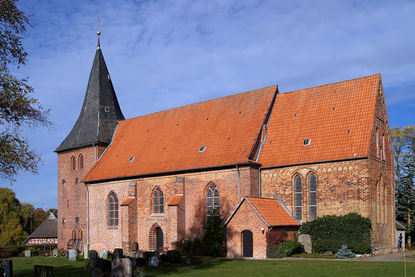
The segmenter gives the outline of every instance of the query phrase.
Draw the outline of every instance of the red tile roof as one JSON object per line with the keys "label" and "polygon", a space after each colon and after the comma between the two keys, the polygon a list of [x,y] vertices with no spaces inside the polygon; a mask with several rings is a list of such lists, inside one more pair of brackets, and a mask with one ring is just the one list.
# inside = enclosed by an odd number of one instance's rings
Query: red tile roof
{"label": "red tile roof", "polygon": [[[249,162],[248,157],[254,144],[277,89],[276,85],[266,88],[185,106],[127,120],[119,122],[112,143],[98,161],[82,180],[86,182],[132,176],[191,169],[220,166]],[[202,146],[206,147],[204,151],[198,151]]]}
{"label": "red tile roof", "polygon": [[279,200],[275,199],[261,198],[246,198],[249,203],[254,207],[259,214],[266,222],[268,226],[296,226],[300,225],[292,216],[285,207],[281,204]]}
{"label": "red tile roof", "polygon": [[258,198],[244,197],[237,207],[232,213],[230,217],[225,221],[225,227],[232,219],[244,202],[250,206],[257,214],[260,218],[268,227],[275,226],[298,226],[300,225],[292,216],[288,210],[278,199],[264,198]]}
{"label": "red tile roof", "polygon": [[168,204],[168,206],[177,206],[181,200],[183,196],[184,195],[174,195]]}
{"label": "red tile roof", "polygon": [[122,204],[121,202],[121,206],[127,206],[135,199],[133,198],[127,198]]}
{"label": "red tile roof", "polygon": [[[263,167],[280,166],[294,164],[364,157],[368,156],[370,140],[377,94],[381,84],[381,78],[380,74],[370,76],[286,93],[278,94],[270,120],[268,128],[268,133],[265,144],[261,152],[259,160]],[[304,139],[311,139],[310,146],[303,146]]]}

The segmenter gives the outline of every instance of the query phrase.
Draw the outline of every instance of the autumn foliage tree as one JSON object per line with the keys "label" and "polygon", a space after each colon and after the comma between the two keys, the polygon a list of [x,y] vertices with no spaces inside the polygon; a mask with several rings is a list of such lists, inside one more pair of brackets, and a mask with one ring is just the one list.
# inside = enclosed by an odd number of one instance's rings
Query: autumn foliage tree
{"label": "autumn foliage tree", "polygon": [[415,125],[402,128],[398,127],[392,128],[392,138],[394,154],[395,166],[396,199],[396,213],[397,219],[405,225],[409,246],[411,243],[411,239],[415,234],[415,226],[414,222],[415,212]]}
{"label": "autumn foliage tree", "polygon": [[34,151],[29,148],[28,142],[21,134],[22,125],[31,127],[39,125],[51,125],[47,118],[48,111],[44,109],[33,95],[34,90],[28,83],[28,79],[15,76],[21,66],[26,64],[27,58],[27,54],[24,50],[22,43],[23,38],[29,25],[29,20],[27,16],[17,8],[16,4],[17,0],[0,1],[0,177],[13,181],[19,170],[24,170],[33,172],[37,172],[37,165],[39,161],[39,157]]}

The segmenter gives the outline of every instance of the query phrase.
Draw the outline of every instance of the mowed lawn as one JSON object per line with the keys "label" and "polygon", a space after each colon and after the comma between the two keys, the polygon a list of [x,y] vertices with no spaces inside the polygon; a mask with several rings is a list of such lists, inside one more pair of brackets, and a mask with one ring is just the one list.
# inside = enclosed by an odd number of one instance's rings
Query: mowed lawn
{"label": "mowed lawn", "polygon": [[[229,276],[349,276],[361,276],[365,277],[374,276],[404,276],[404,264],[401,262],[376,262],[321,260],[230,260],[222,259],[204,258],[192,265],[178,264],[169,264],[156,268],[146,268],[145,272],[146,276],[216,276],[220,277]],[[85,261],[70,262],[65,259],[55,258],[31,257],[33,258],[14,258],[13,263],[15,276],[31,276],[33,273],[33,264],[40,264],[54,266],[54,276],[89,276],[88,272],[84,271]],[[407,263],[407,276],[415,276],[415,263]]]}

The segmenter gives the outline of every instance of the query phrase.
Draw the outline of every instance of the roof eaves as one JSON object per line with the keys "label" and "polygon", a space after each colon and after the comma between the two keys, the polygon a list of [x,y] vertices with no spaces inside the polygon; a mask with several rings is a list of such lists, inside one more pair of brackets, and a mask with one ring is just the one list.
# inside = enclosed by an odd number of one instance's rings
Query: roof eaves
{"label": "roof eaves", "polygon": [[[125,176],[121,176],[101,179],[85,180],[85,178],[84,178],[80,181],[87,184],[92,183],[107,182],[112,181],[129,179],[138,178],[151,177],[156,176],[176,174],[179,174],[187,172],[195,172],[200,171],[213,170],[225,168],[231,168],[237,165],[247,166],[252,165],[261,166],[261,164],[257,162],[249,160],[250,161],[230,164],[226,165],[206,167],[195,168],[178,170],[169,171],[152,173]],[[92,171],[95,166],[96,168],[97,163],[95,163],[95,165],[91,168],[90,172]],[[89,173],[87,173],[86,178],[88,174]]]}
{"label": "roof eaves", "polygon": [[287,167],[303,165],[319,164],[323,163],[327,163],[338,162],[355,160],[368,159],[368,156],[360,156],[362,157],[349,158],[343,159],[329,160],[321,161],[317,161],[301,163],[288,164],[280,165],[275,166],[261,167],[261,170],[266,169],[270,169]]}

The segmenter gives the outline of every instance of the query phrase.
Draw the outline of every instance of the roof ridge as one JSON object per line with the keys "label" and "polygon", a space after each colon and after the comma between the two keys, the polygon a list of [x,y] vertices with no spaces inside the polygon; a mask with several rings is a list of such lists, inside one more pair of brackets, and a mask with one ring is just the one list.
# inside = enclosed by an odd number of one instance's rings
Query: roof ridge
{"label": "roof ridge", "polygon": [[289,94],[301,91],[312,89],[314,88],[318,88],[330,85],[334,85],[351,81],[354,81],[371,77],[377,76],[381,77],[381,73],[377,73],[375,74],[369,75],[361,77],[358,77],[342,81],[333,82],[315,86],[299,89],[286,92],[282,92],[279,94],[284,95]]}
{"label": "roof ridge", "polygon": [[248,91],[245,91],[216,98],[197,102],[188,104],[181,106],[171,108],[155,112],[138,116],[123,120],[122,122],[125,122],[131,120],[149,116],[164,112],[186,107],[194,105],[216,101],[230,97],[232,97],[243,94],[250,93],[257,91],[273,88],[273,87],[277,88],[278,87],[277,83],[276,85],[269,86],[257,89],[253,89]]}

